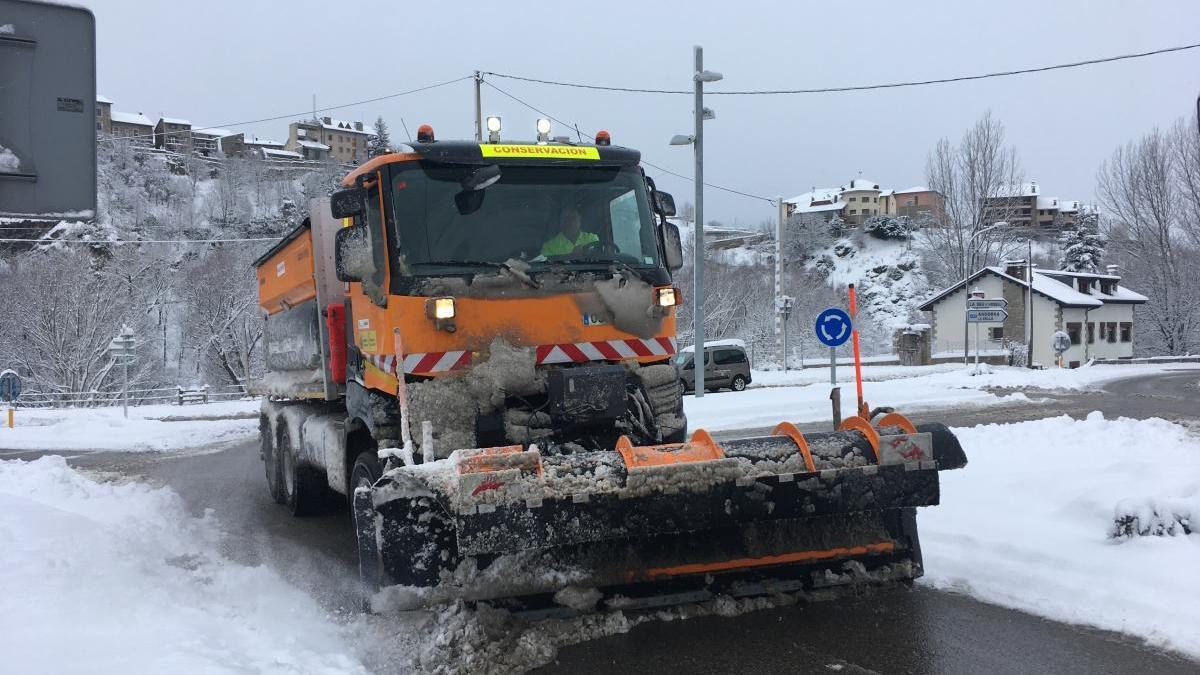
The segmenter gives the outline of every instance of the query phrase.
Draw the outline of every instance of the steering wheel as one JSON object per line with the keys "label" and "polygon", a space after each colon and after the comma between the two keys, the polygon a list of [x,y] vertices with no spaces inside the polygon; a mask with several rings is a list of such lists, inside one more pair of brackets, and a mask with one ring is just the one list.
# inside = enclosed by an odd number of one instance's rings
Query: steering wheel
{"label": "steering wheel", "polygon": [[595,241],[582,246],[579,250],[579,254],[591,257],[598,257],[598,254],[608,254],[612,256],[620,256],[622,251],[614,244],[610,242],[600,241]]}

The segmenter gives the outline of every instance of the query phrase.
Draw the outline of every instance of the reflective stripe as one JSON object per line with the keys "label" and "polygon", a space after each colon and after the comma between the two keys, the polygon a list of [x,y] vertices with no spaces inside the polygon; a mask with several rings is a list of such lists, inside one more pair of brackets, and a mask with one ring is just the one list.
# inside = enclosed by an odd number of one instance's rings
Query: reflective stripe
{"label": "reflective stripe", "polygon": [[[671,356],[677,351],[675,338],[659,337],[647,339],[632,339],[541,345],[535,348],[536,364],[579,363],[592,361],[619,360],[653,356]],[[442,373],[462,369],[471,364],[473,354],[469,351],[456,350],[443,352],[413,353],[404,355],[402,360],[404,372],[410,374]],[[395,374],[397,358],[393,355],[364,354],[364,358],[376,367],[388,373]]]}

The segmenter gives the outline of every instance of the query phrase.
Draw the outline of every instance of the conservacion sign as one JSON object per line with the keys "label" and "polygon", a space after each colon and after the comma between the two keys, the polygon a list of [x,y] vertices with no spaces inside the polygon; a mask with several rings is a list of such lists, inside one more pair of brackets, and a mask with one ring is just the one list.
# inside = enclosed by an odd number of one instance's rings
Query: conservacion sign
{"label": "conservacion sign", "polygon": [[547,145],[518,145],[480,144],[482,157],[511,158],[535,158],[560,159],[598,160],[600,156],[596,147],[557,146]]}

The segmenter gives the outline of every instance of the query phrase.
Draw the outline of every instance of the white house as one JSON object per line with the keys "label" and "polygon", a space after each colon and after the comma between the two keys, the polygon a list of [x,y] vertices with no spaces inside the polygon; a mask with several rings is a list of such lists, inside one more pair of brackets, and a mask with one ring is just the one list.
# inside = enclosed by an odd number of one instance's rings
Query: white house
{"label": "white house", "polygon": [[[1135,307],[1147,301],[1146,297],[1121,286],[1115,267],[1110,266],[1107,274],[1066,272],[1033,268],[1032,327],[1033,361],[1048,366],[1055,362],[1051,336],[1057,331],[1064,331],[1071,337],[1072,347],[1063,355],[1067,366],[1076,367],[1094,358],[1108,359],[1133,357]],[[961,354],[964,348],[964,338],[974,350],[975,327],[965,325],[965,300],[968,293],[978,289],[988,298],[1002,298],[1007,301],[1008,318],[1002,323],[980,325],[983,350],[1001,349],[1008,343],[1024,343],[1028,316],[1027,303],[1029,297],[1028,270],[1023,262],[981,269],[965,280],[940,292],[918,308],[931,314],[933,354]]]}

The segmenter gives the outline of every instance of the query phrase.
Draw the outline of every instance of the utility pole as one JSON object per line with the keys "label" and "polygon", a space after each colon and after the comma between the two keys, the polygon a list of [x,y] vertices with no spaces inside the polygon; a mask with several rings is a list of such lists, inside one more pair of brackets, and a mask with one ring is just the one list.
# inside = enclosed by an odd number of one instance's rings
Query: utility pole
{"label": "utility pole", "polygon": [[776,201],[778,209],[775,242],[774,293],[776,308],[774,319],[775,336],[777,352],[786,372],[787,369],[786,340],[783,336],[784,327],[780,305],[783,297],[782,287],[783,283],[783,269],[782,264],[784,227],[786,216],[786,207],[781,196],[777,196]]}
{"label": "utility pole", "polygon": [[474,85],[475,121],[475,140],[482,143],[483,137],[482,112],[481,101],[481,91],[482,77],[480,71],[476,70],[473,77]]}
{"label": "utility pole", "polygon": [[1032,369],[1033,365],[1033,281],[1032,236],[1028,240],[1027,275],[1027,304],[1028,320],[1026,326],[1027,364],[1027,368]]}
{"label": "utility pole", "polygon": [[693,145],[695,164],[694,174],[695,192],[694,221],[694,274],[693,313],[695,392],[697,398],[702,397],[704,390],[704,314],[703,307],[704,297],[703,274],[704,265],[703,200],[703,121],[715,118],[715,113],[703,107],[703,83],[723,80],[721,73],[703,70],[703,47],[694,46],[694,133],[690,136],[676,135],[670,140],[671,145]]}

